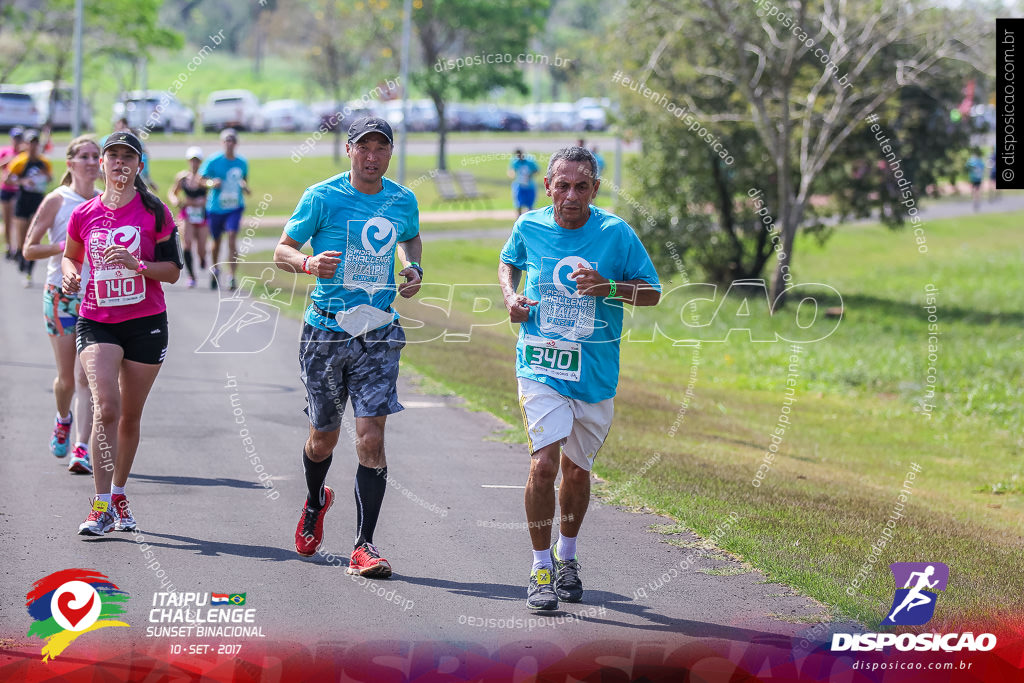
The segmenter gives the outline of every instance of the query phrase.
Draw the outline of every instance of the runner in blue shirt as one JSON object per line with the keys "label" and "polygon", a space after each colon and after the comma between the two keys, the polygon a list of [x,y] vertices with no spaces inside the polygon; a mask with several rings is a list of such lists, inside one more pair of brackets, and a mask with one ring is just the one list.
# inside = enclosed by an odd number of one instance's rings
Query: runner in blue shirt
{"label": "runner in blue shirt", "polygon": [[[351,396],[356,422],[358,468],[355,479],[357,534],[347,573],[386,578],[393,570],[372,541],[387,482],[384,436],[386,416],[404,409],[398,401],[396,386],[400,353],[405,344],[405,334],[391,305],[397,293],[408,299],[418,292],[422,277],[418,203],[412,191],[384,177],[393,151],[393,132],[384,119],[363,116],[350,126],[346,151],[352,163],[351,170],[308,188],[288,222],[275,253],[275,261],[284,271],[314,275],[318,279],[306,312],[299,353],[301,376],[307,392],[310,431],[302,455],[308,494],[295,533],[296,550],[302,556],[313,556],[323,541],[323,518],[334,501],[334,490],[324,484],[339,437],[345,403]],[[396,249],[405,267],[398,273],[407,280],[396,287],[394,274]],[[314,255],[308,256],[298,251],[309,241]]]}
{"label": "runner in blue shirt", "polygon": [[536,197],[536,189],[533,177],[540,169],[532,158],[525,157],[521,148],[514,151],[514,156],[509,165],[508,176],[514,178],[512,185],[513,204],[519,217],[525,211],[532,211]]}
{"label": "runner in blue shirt", "polygon": [[[661,289],[655,268],[637,235],[624,220],[591,204],[600,186],[596,160],[590,151],[577,146],[560,149],[551,158],[543,183],[554,205],[524,214],[516,222],[500,256],[499,279],[511,322],[521,323],[516,362],[519,394],[532,460],[525,498],[534,560],[526,602],[531,609],[555,610],[559,601],[580,602],[583,593],[575,542],[590,500],[590,470],[611,426],[618,375],[623,302],[638,306],[652,306],[659,302]],[[554,524],[555,497],[554,484],[560,468],[563,477],[558,496],[561,511],[559,541],[552,548],[550,527]],[[526,282],[523,294],[516,293],[524,270]]]}
{"label": "runner in blue shirt", "polygon": [[211,277],[211,289],[218,289],[218,262],[222,235],[227,232],[230,264],[230,290],[236,290],[237,255],[236,240],[242,214],[244,210],[244,194],[252,194],[248,185],[248,164],[244,158],[235,154],[238,137],[235,129],[227,128],[219,134],[225,151],[213,155],[205,160],[199,170],[199,174],[207,180],[207,185],[211,190],[207,198],[207,215],[210,235],[212,239],[211,254],[211,263],[213,270]]}

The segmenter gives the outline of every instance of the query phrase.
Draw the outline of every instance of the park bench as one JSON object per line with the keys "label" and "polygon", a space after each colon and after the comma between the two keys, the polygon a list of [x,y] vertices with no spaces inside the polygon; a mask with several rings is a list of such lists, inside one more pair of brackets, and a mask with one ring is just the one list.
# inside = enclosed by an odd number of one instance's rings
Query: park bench
{"label": "park bench", "polygon": [[480,191],[477,186],[476,180],[472,173],[468,171],[456,171],[454,174],[456,180],[462,191],[463,198],[469,201],[474,201],[479,200],[490,209],[491,203],[489,195]]}
{"label": "park bench", "polygon": [[432,175],[438,194],[438,200],[437,204],[459,201],[463,199],[452,175],[448,171],[437,170]]}

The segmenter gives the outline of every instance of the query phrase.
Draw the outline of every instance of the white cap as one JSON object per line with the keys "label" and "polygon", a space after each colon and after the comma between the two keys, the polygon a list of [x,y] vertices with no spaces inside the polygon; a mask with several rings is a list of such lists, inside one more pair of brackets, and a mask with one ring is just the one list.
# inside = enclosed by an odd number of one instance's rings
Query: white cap
{"label": "white cap", "polygon": [[203,154],[201,148],[197,146],[190,146],[186,151],[186,160],[190,160],[193,158],[203,159]]}

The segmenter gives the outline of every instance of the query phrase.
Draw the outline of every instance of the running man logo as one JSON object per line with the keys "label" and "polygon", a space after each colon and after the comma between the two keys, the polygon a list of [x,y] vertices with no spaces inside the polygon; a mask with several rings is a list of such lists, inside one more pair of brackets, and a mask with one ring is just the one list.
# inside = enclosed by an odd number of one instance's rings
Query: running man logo
{"label": "running man logo", "polygon": [[936,591],[944,591],[948,580],[949,570],[947,565],[938,562],[898,563],[890,564],[897,588],[890,612],[882,624],[911,625],[922,625],[928,622],[933,616],[937,599]]}
{"label": "running man logo", "polygon": [[41,651],[43,661],[51,660],[58,656],[76,639],[85,633],[112,626],[129,627],[128,623],[110,618],[125,613],[128,592],[122,591],[103,574],[91,569],[75,568],[56,572],[36,581],[26,597],[26,606],[29,614],[34,620],[26,636],[34,636],[47,641]]}
{"label": "running man logo", "polygon": [[[225,298],[222,294],[218,304],[217,315],[206,338],[194,353],[258,353],[268,348],[274,339],[282,307],[287,305],[294,296],[297,279],[293,276],[276,279],[278,272],[272,263],[254,263],[249,265],[266,265],[258,276],[243,276],[239,281],[238,287]],[[228,263],[218,264],[222,273],[228,273]],[[287,288],[280,286],[283,281]]]}

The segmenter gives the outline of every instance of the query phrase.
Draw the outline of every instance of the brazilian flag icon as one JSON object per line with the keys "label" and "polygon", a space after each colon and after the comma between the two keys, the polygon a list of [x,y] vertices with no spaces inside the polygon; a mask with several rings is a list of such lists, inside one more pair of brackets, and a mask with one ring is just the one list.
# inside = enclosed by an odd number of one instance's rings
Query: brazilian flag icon
{"label": "brazilian flag icon", "polygon": [[247,593],[242,593],[238,594],[230,594],[228,599],[230,603],[240,606],[246,604],[246,597]]}

